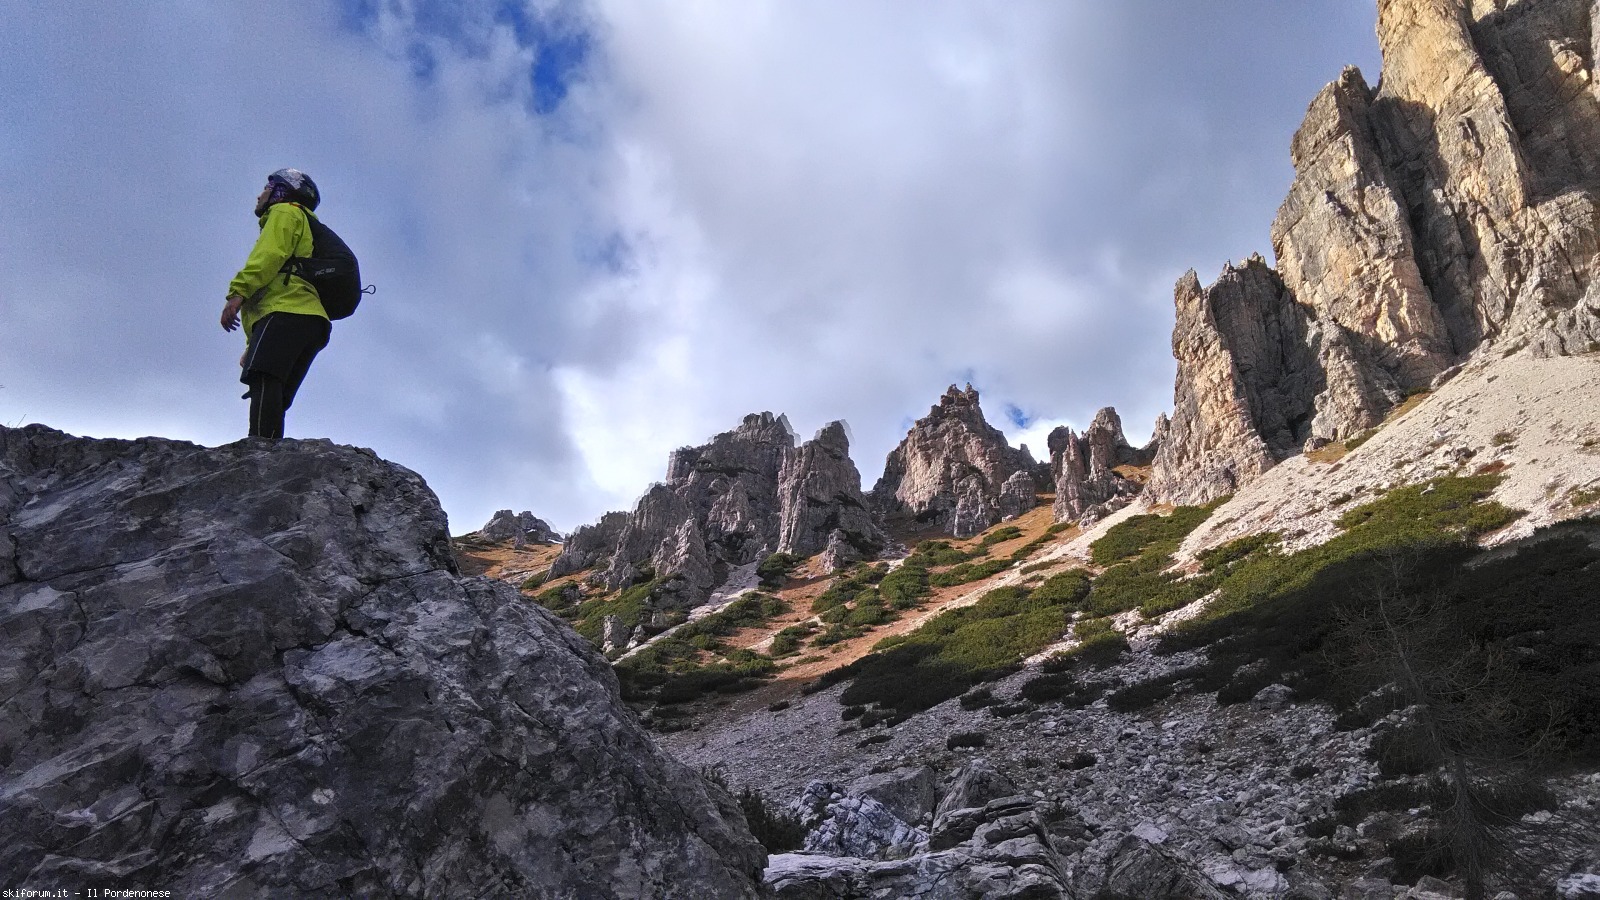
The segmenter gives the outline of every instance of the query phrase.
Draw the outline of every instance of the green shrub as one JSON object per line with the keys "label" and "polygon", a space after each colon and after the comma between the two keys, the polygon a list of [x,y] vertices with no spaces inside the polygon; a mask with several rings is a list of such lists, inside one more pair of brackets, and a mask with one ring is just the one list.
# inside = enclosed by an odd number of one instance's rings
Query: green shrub
{"label": "green shrub", "polygon": [[1011,564],[1009,560],[986,560],[975,563],[961,563],[945,571],[933,573],[929,577],[930,584],[939,587],[955,586],[985,579],[1009,568]]}
{"label": "green shrub", "polygon": [[1157,678],[1137,683],[1113,692],[1107,696],[1107,705],[1112,710],[1125,713],[1138,711],[1149,707],[1173,694],[1175,690],[1175,681],[1167,678]]}
{"label": "green shrub", "polygon": [[1044,547],[1048,542],[1047,538],[1041,537],[1019,547],[1012,552],[1008,560],[1014,564],[1020,563]]}
{"label": "green shrub", "polygon": [[1186,536],[1205,521],[1213,511],[1229,498],[1224,497],[1204,506],[1180,506],[1165,516],[1150,514],[1132,516],[1109,529],[1105,535],[1091,544],[1091,559],[1096,565],[1108,566],[1149,553],[1167,554],[1175,550]]}
{"label": "green shrub", "polygon": [[968,552],[953,548],[949,542],[940,540],[928,540],[919,543],[906,562],[915,562],[925,567],[948,566],[954,565],[985,556],[988,549],[981,547]]}
{"label": "green shrub", "polygon": [[771,554],[761,561],[756,571],[762,587],[771,590],[779,589],[786,583],[792,571],[803,562],[803,558],[792,554],[779,552]]}
{"label": "green shrub", "polygon": [[1205,575],[1185,579],[1178,574],[1165,571],[1171,562],[1171,555],[1147,553],[1128,562],[1109,568],[1094,580],[1089,597],[1089,611],[1096,616],[1108,616],[1136,608],[1140,609],[1148,616],[1154,616],[1185,605],[1204,596],[1214,588],[1214,578]]}
{"label": "green shrub", "polygon": [[1090,595],[1091,581],[1087,573],[1077,568],[1051,575],[1033,591],[1034,599],[1060,604],[1064,609],[1073,610],[1081,608],[1082,601]]}
{"label": "green shrub", "polygon": [[641,623],[651,610],[651,603],[667,586],[668,580],[649,580],[629,587],[615,595],[586,601],[579,604],[573,614],[576,630],[591,642],[599,644],[602,635],[605,616],[617,615],[625,627],[631,628]]}
{"label": "green shrub", "polygon": [[770,654],[775,657],[786,655],[797,651],[804,639],[815,633],[816,627],[809,625],[802,624],[786,627],[775,634],[770,647]]}
{"label": "green shrub", "polygon": [[1078,622],[1073,630],[1080,643],[1065,652],[1085,664],[1098,668],[1102,668],[1114,664],[1129,645],[1124,635],[1114,629],[1108,619],[1091,618]]}
{"label": "green shrub", "polygon": [[1023,533],[1020,527],[1013,525],[1006,525],[994,529],[987,533],[981,538],[979,546],[985,548],[1007,541],[1021,537]]}
{"label": "green shrub", "polygon": [[927,566],[907,560],[884,576],[879,585],[879,591],[883,599],[891,608],[900,610],[914,608],[930,594],[929,575]]}
{"label": "green shrub", "polygon": [[812,642],[813,646],[819,648],[826,647],[862,636],[866,632],[863,628],[839,622],[832,625],[814,638]]}
{"label": "green shrub", "polygon": [[995,700],[991,687],[981,686],[961,695],[959,699],[960,706],[964,709],[969,711],[979,709],[993,704]]}
{"label": "green shrub", "polygon": [[1225,569],[1232,564],[1243,560],[1261,551],[1269,551],[1281,543],[1281,535],[1269,531],[1250,534],[1213,548],[1200,552],[1197,557],[1203,572],[1212,572]]}
{"label": "green shrub", "polygon": [[975,685],[1014,671],[1021,661],[1059,638],[1065,629],[1067,611],[1059,600],[1034,598],[1025,588],[1010,586],[989,591],[975,604],[942,613],[917,630],[824,677],[828,683],[851,680],[842,698],[845,703],[873,703],[905,713],[916,712],[960,695]]}
{"label": "green shrub", "polygon": [[1074,523],[1068,522],[1057,522],[1048,527],[1045,532],[1046,536],[1054,536],[1070,528],[1074,527]]}

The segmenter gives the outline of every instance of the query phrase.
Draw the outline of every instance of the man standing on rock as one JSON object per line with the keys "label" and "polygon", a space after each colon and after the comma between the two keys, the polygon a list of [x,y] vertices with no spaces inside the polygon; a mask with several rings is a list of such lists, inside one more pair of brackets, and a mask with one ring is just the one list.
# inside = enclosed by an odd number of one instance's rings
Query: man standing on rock
{"label": "man standing on rock", "polygon": [[249,436],[282,439],[285,414],[317,353],[327,345],[331,331],[330,319],[315,288],[300,276],[282,270],[291,257],[308,258],[313,255],[313,238],[309,220],[320,199],[316,184],[301,171],[285,168],[270,174],[254,208],[260,224],[260,235],[244,265],[232,281],[221,317],[222,329],[231,332],[243,324],[247,346],[241,361],[241,381],[250,388],[245,396],[250,400]]}

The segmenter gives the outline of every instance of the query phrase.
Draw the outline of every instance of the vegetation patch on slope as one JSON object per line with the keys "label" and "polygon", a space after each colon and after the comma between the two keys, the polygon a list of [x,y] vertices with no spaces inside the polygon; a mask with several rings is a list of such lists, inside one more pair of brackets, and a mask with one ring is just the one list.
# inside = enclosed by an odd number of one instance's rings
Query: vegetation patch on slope
{"label": "vegetation patch on slope", "polygon": [[874,653],[824,676],[818,687],[851,680],[841,700],[850,705],[874,704],[904,714],[920,711],[966,692],[971,686],[1013,672],[1022,660],[1057,640],[1066,629],[1070,592],[1059,591],[1041,595],[1018,585],[989,590],[976,604],[944,612],[913,633],[884,641]]}
{"label": "vegetation patch on slope", "polygon": [[773,658],[743,648],[728,648],[722,639],[740,629],[764,623],[788,610],[787,602],[767,594],[752,593],[738,599],[717,612],[683,626],[614,665],[627,700],[649,699],[664,704],[686,703],[713,692],[728,693],[752,689],[775,670]]}

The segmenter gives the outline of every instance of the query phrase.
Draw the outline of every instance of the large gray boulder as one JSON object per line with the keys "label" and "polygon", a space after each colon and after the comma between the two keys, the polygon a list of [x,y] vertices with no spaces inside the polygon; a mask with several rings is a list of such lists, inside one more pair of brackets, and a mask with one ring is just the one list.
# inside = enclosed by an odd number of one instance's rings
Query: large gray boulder
{"label": "large gray boulder", "polygon": [[245,441],[214,449],[169,440],[87,440],[34,426],[0,431],[0,697],[0,870],[10,884],[71,889],[97,883],[169,889],[179,896],[282,897],[373,896],[702,897],[755,898],[764,857],[730,799],[658,750],[622,705],[610,667],[569,628],[503,584],[457,576],[443,511],[421,478],[368,452],[319,441]]}

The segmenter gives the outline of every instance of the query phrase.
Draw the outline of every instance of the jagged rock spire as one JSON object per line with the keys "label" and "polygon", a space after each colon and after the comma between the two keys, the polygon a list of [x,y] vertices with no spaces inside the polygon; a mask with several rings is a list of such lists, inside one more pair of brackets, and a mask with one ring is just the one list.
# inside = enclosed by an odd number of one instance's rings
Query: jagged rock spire
{"label": "jagged rock spire", "polygon": [[609,513],[596,524],[575,531],[551,571],[556,576],[591,568],[606,589],[623,588],[647,575],[673,577],[676,605],[696,605],[736,567],[752,563],[775,551],[810,557],[837,542],[854,549],[856,558],[877,553],[887,544],[868,512],[857,469],[849,456],[849,439],[843,422],[829,423],[811,440],[797,447],[787,418],[769,412],[748,415],[737,429],[717,435],[705,445],[680,448],[670,455],[666,482],[650,487],[631,514]]}
{"label": "jagged rock spire", "polygon": [[[887,456],[884,474],[869,494],[873,506],[886,517],[935,524],[957,538],[977,534],[1002,519],[1002,496],[1009,496],[1008,508],[1015,508],[1021,495],[1031,496],[1036,487],[1031,481],[1037,466],[1027,451],[1011,448],[1002,433],[987,422],[980,407],[978,391],[969,384],[962,390],[952,384],[926,416],[915,423],[899,446]],[[1007,492],[1006,485],[1020,472],[1030,481],[1014,483]]]}

